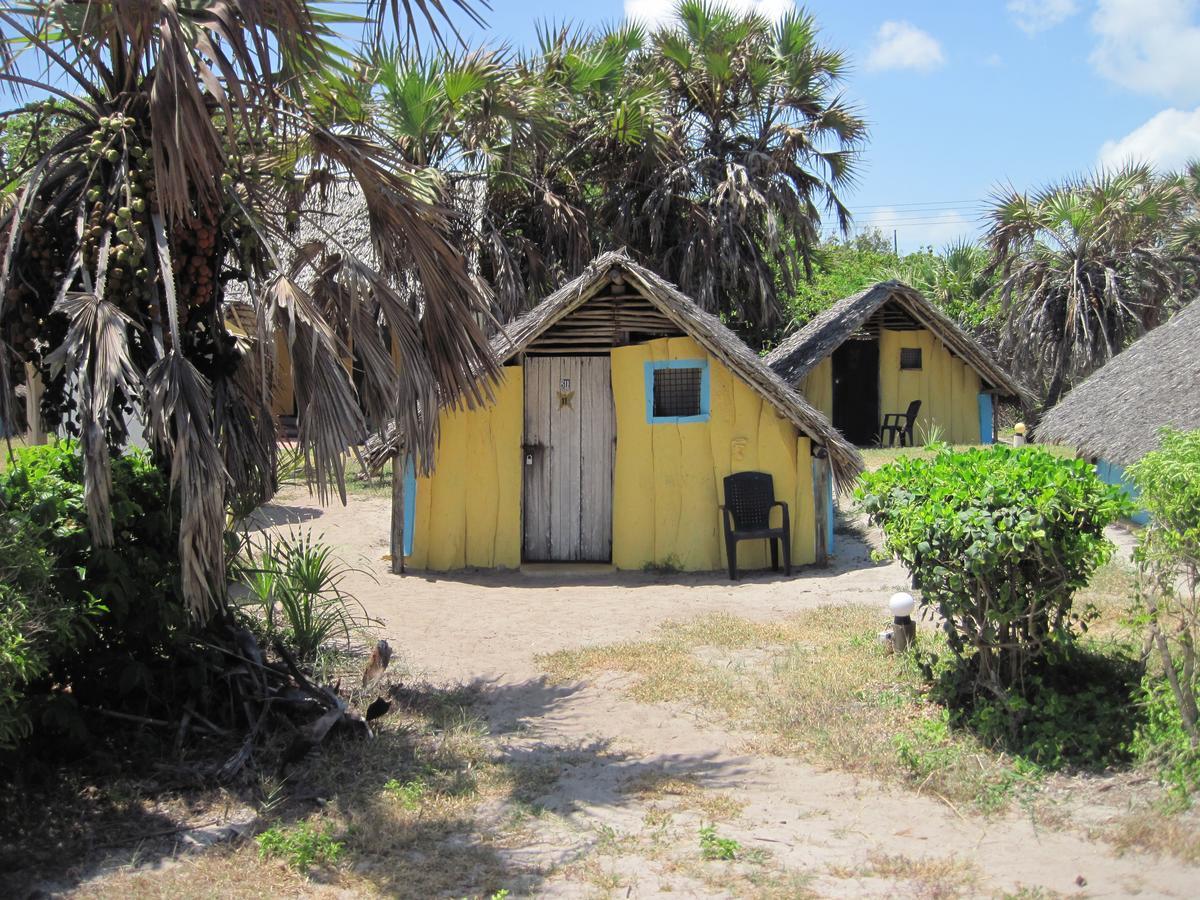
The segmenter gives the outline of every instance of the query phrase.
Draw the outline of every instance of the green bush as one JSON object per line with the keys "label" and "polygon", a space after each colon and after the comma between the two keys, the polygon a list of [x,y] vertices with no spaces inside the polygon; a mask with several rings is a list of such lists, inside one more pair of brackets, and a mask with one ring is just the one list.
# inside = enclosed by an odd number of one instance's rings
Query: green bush
{"label": "green bush", "polygon": [[80,707],[129,708],[140,711],[171,693],[171,684],[190,674],[176,652],[190,622],[176,596],[178,574],[176,517],[171,513],[168,483],[146,454],[133,451],[112,460],[113,547],[95,547],[88,531],[81,465],[76,444],[66,441],[20,451],[0,479],[0,551],[8,561],[0,575],[0,668],[4,686],[0,701],[0,746],[11,749],[18,740],[37,730],[86,737]]}
{"label": "green bush", "polygon": [[337,862],[345,847],[344,843],[333,839],[331,825],[319,830],[310,823],[303,822],[290,827],[273,826],[259,834],[256,839],[259,847],[259,856],[263,859],[274,857],[283,858],[292,868],[305,873],[315,864],[333,864]]}
{"label": "green bush", "polygon": [[47,676],[55,660],[88,638],[92,617],[103,611],[98,601],[91,599],[75,608],[64,604],[52,589],[53,568],[50,556],[40,537],[42,529],[19,512],[0,506],[0,750],[12,750],[31,733],[32,723],[27,694],[30,685]]}
{"label": "green bush", "polygon": [[[363,607],[341,588],[342,582],[351,569],[334,556],[332,549],[307,532],[300,531],[282,535],[264,534],[257,542],[247,541],[236,569],[253,602],[261,608],[264,636],[272,640],[280,639],[289,645],[300,662],[312,663],[322,650],[339,639],[349,645],[354,630],[372,623]],[[351,611],[351,604],[357,605],[357,613]]]}
{"label": "green bush", "polygon": [[942,619],[960,689],[1008,702],[1013,694],[1025,696],[1032,662],[1065,653],[1089,616],[1072,610],[1073,595],[1110,556],[1113,548],[1104,536],[1104,528],[1129,508],[1117,488],[1103,484],[1085,461],[1058,458],[1037,447],[999,447],[955,452],[943,448],[932,460],[905,457],[864,476],[856,496],[870,519],[884,529],[886,550],[900,560],[920,589],[923,608],[934,607]]}
{"label": "green bush", "polygon": [[1139,490],[1141,504],[1150,513],[1150,522],[1141,534],[1135,556],[1139,567],[1139,619],[1159,660],[1160,670],[1149,677],[1142,694],[1148,723],[1139,734],[1137,749],[1142,755],[1162,757],[1174,783],[1186,793],[1196,788],[1200,771],[1200,714],[1197,707],[1200,690],[1200,662],[1197,658],[1197,642],[1200,638],[1200,431],[1182,432],[1167,428],[1161,434],[1161,449],[1147,454],[1127,471]]}

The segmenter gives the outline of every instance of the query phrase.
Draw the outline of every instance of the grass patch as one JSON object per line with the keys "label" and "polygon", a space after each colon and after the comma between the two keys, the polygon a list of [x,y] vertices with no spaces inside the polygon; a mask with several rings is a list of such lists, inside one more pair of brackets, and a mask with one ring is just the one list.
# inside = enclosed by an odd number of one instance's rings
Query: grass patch
{"label": "grass patch", "polygon": [[311,823],[302,822],[292,826],[272,826],[258,835],[256,839],[261,860],[280,856],[291,868],[306,874],[313,865],[336,865],[346,844],[335,840],[330,827],[319,830]]}
{"label": "grass patch", "polygon": [[[888,654],[876,636],[885,620],[876,609],[854,605],[824,607],[784,620],[759,624],[721,613],[664,625],[656,639],[557,652],[539,660],[556,681],[573,681],[603,670],[632,675],[628,692],[641,702],[682,702],[752,732],[755,751],[800,757],[817,764],[907,784],[958,809],[964,806],[985,813],[997,812],[1035,793],[1045,774],[1041,766],[997,741],[984,741],[968,730],[951,726],[948,714],[930,699],[925,679],[912,657]],[[1080,597],[1101,606],[1116,635],[1117,596],[1127,585],[1123,572],[1107,570],[1097,595]],[[1084,642],[1100,659],[1111,636]],[[941,635],[923,630],[921,640],[926,647],[938,645]],[[646,796],[669,793],[668,786],[646,786]]]}
{"label": "grass patch", "polygon": [[951,857],[911,857],[903,855],[873,854],[862,868],[855,870],[840,868],[833,871],[837,878],[871,878],[889,881],[895,885],[902,882],[915,896],[943,898],[951,898],[976,895],[980,879],[979,870],[974,864]]}
{"label": "grass patch", "polygon": [[1099,831],[1098,835],[1120,851],[1138,851],[1161,855],[1169,855],[1193,865],[1200,865],[1200,821],[1193,812],[1174,809],[1146,808],[1129,812],[1120,818],[1111,826]]}
{"label": "grass patch", "polygon": [[[10,792],[0,822],[5,838],[0,860],[19,895],[49,878],[62,891],[65,882],[83,895],[149,897],[206,894],[225,897],[295,896],[312,892],[314,879],[347,895],[486,897],[536,888],[540,874],[513,866],[500,849],[508,835],[494,809],[513,804],[531,782],[529,767],[497,755],[484,724],[474,711],[474,692],[408,688],[393,693],[397,709],[374,724],[377,736],[371,741],[331,741],[321,755],[291,768],[282,779],[268,778],[222,790],[198,790],[110,775],[111,771],[163,771],[168,782],[175,768],[164,760],[134,765],[116,758],[85,776],[78,765],[56,786]],[[188,827],[217,823],[229,809],[247,808],[251,819],[257,812],[257,837],[195,853],[181,853],[180,833]],[[195,767],[189,760],[179,771]]]}
{"label": "grass patch", "polygon": [[[576,680],[598,671],[619,671],[635,676],[629,692],[641,702],[691,702],[757,733],[754,749],[803,759],[847,771],[911,782],[954,803],[973,803],[989,811],[1019,783],[1012,757],[988,751],[968,735],[937,726],[941,712],[924,697],[921,675],[910,659],[888,654],[878,641],[879,611],[859,606],[829,606],[778,622],[756,623],[717,613],[688,622],[664,624],[658,640],[565,651],[543,657],[540,662],[556,680]],[[905,734],[915,735],[906,757],[898,752],[894,739]],[[736,663],[754,650],[754,665]]]}
{"label": "grass patch", "polygon": [[699,833],[699,844],[701,857],[706,860],[723,860],[730,861],[743,858],[745,854],[741,844],[735,839],[720,836],[713,825],[707,825],[700,828]]}
{"label": "grass patch", "polygon": [[353,456],[346,460],[346,482],[347,492],[356,496],[375,497],[390,497],[392,490],[392,462],[386,462],[378,473],[373,474],[365,470]]}
{"label": "grass patch", "polygon": [[[623,792],[645,801],[673,801],[673,809],[696,811],[706,820],[712,822],[733,820],[740,816],[747,804],[727,793],[707,790],[699,784],[697,779],[689,777],[650,772],[640,775],[623,786]],[[660,810],[658,822],[662,823]]]}

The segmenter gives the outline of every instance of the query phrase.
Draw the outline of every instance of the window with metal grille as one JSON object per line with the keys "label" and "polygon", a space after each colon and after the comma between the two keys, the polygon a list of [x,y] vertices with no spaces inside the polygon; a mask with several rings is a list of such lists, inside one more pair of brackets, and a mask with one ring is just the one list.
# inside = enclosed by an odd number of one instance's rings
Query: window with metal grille
{"label": "window with metal grille", "polygon": [[918,348],[902,348],[900,352],[900,368],[903,370],[918,370],[922,368],[922,349]]}
{"label": "window with metal grille", "polygon": [[647,418],[649,422],[664,422],[683,423],[707,420],[709,411],[707,362],[703,361],[670,361],[647,363]]}

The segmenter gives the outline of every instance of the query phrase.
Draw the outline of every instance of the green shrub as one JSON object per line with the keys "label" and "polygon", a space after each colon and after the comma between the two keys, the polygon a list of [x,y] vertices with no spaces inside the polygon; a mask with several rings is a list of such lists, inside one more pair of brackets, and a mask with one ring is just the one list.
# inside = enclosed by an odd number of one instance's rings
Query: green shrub
{"label": "green shrub", "polygon": [[[1140,620],[1161,666],[1144,687],[1142,696],[1147,712],[1147,726],[1140,732],[1137,747],[1141,754],[1163,757],[1177,787],[1186,792],[1195,788],[1200,767],[1200,714],[1197,707],[1200,692],[1200,669],[1196,646],[1200,636],[1200,431],[1181,432],[1166,428],[1161,434],[1161,449],[1147,454],[1127,471],[1139,490],[1141,504],[1150,513],[1150,522],[1141,534],[1135,556],[1139,567],[1138,592]],[[1174,700],[1173,712],[1165,708],[1168,697]]]}
{"label": "green shrub", "polygon": [[53,566],[41,535],[42,529],[18,511],[0,506],[0,750],[12,750],[32,732],[32,719],[27,694],[30,686],[48,675],[55,660],[88,639],[92,618],[104,610],[94,597],[74,608],[64,604],[52,589]]}
{"label": "green shrub", "polygon": [[[1162,774],[1162,779],[1176,799],[1185,806],[1189,804],[1191,796],[1200,788],[1200,756],[1184,726],[1179,704],[1171,686],[1161,673],[1146,673],[1136,697],[1137,704],[1143,715],[1127,748],[1135,758],[1157,764]],[[1193,684],[1192,691],[1200,690],[1200,684]]]}
{"label": "green shrub", "polygon": [[131,452],[112,460],[113,547],[95,547],[88,531],[81,466],[76,443],[65,441],[20,451],[0,479],[0,541],[9,545],[0,549],[8,563],[0,577],[0,675],[5,686],[0,704],[0,745],[10,750],[17,740],[41,729],[82,739],[87,736],[78,708],[90,706],[145,710],[152,697],[170,694],[170,684],[188,676],[189,670],[177,653],[180,634],[186,633],[187,615],[175,596],[178,574],[176,529],[167,481],[144,453]]}
{"label": "green shrub", "polygon": [[[349,643],[353,630],[371,623],[364,608],[340,587],[342,582],[351,569],[334,556],[332,549],[307,532],[293,532],[287,535],[264,534],[256,543],[248,541],[239,567],[242,581],[254,602],[261,608],[266,634],[270,639],[281,639],[288,644],[301,662],[313,662],[324,647],[339,639]],[[351,610],[351,604],[357,605],[357,613]]]}
{"label": "green shrub", "polygon": [[1129,507],[1117,488],[1103,484],[1085,461],[1061,459],[1035,447],[954,451],[944,449],[928,461],[907,456],[864,476],[856,496],[870,519],[884,529],[886,550],[900,560],[920,589],[923,608],[933,607],[941,616],[961,689],[1007,701],[1013,691],[1022,696],[1032,661],[1065,653],[1080,628],[1086,628],[1087,611],[1072,611],[1073,595],[1110,556],[1113,549],[1103,530]]}
{"label": "green shrub", "polygon": [[739,858],[742,848],[739,842],[734,839],[721,837],[717,833],[714,825],[707,825],[700,828],[699,832],[701,856],[707,860],[722,860],[731,861]]}
{"label": "green shrub", "polygon": [[272,826],[257,836],[260,858],[280,857],[296,870],[306,873],[313,864],[335,864],[344,850],[344,843],[334,840],[329,826],[321,830],[306,822],[290,827]]}

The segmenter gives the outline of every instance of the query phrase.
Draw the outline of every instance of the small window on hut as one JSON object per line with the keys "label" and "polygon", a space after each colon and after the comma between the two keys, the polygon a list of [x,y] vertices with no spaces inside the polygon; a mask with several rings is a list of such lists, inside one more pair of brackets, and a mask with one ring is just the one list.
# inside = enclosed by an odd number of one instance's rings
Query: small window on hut
{"label": "small window on hut", "polygon": [[646,363],[646,383],[647,421],[651,423],[679,423],[707,421],[709,412],[708,362],[700,360],[676,361]]}
{"label": "small window on hut", "polygon": [[918,370],[922,369],[922,348],[902,348],[900,352],[900,366],[901,370]]}

